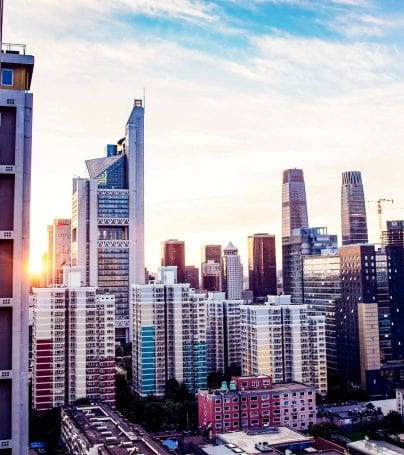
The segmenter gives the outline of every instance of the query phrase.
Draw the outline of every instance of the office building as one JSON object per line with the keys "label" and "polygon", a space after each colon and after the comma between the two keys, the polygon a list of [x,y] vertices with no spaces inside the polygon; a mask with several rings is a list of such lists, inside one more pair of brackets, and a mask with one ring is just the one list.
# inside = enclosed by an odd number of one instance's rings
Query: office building
{"label": "office building", "polygon": [[172,239],[162,242],[161,247],[161,266],[177,266],[177,275],[178,283],[186,283],[185,249],[185,242],[180,240],[175,239]]}
{"label": "office building", "polygon": [[169,455],[169,451],[159,442],[151,438],[140,425],[131,424],[120,414],[104,403],[97,403],[88,405],[70,406],[61,410],[61,439],[68,453],[80,455],[88,454],[119,455],[138,453],[146,455]]}
{"label": "office building", "polygon": [[320,395],[326,395],[327,391],[326,351],[325,336],[325,316],[311,314],[305,304],[292,304],[289,296],[282,296],[268,296],[268,301],[263,305],[244,305],[240,307],[241,315],[241,367],[243,376],[270,375],[275,383],[290,381],[294,381],[313,386]]}
{"label": "office building", "polygon": [[202,262],[214,261],[215,263],[220,264],[222,255],[222,246],[220,245],[214,244],[210,244],[203,247],[202,248]]}
{"label": "office building", "polygon": [[314,228],[296,229],[283,245],[282,249],[283,259],[283,289],[284,293],[291,296],[292,302],[299,303],[303,303],[303,284],[303,258],[306,256],[333,253],[337,251],[337,235],[328,234],[326,227],[316,227]]}
{"label": "office building", "polygon": [[73,178],[72,215],[72,265],[86,267],[86,286],[96,287],[115,296],[116,308],[116,339],[125,343],[130,340],[131,318],[129,300],[129,290],[131,285],[144,283],[145,278],[144,255],[144,108],[141,100],[136,100],[126,125],[125,136],[115,145],[107,145],[105,157],[85,161],[90,179]]}
{"label": "office building", "polygon": [[54,246],[54,238],[53,231],[54,229],[53,224],[47,226],[47,247],[46,258],[43,263],[45,267],[44,266],[43,272],[46,283],[46,287],[53,283],[53,260],[54,254],[53,250]]}
{"label": "office building", "polygon": [[256,234],[248,237],[248,254],[249,288],[252,291],[255,298],[266,298],[267,295],[277,295],[276,262],[275,237],[276,236],[267,234]]}
{"label": "office building", "polygon": [[34,288],[33,331],[33,368],[32,372],[33,394],[33,408],[42,411],[55,407],[71,404],[81,398],[103,401],[115,405],[115,340],[114,336],[115,300],[113,295],[98,293],[97,288],[85,286],[85,267],[64,267],[63,285],[55,285],[45,288]]}
{"label": "office building", "polygon": [[135,391],[142,396],[153,394],[157,396],[164,396],[166,381],[173,378],[185,384],[190,392],[194,393],[200,388],[206,387],[207,369],[206,346],[206,307],[204,294],[191,294],[189,284],[161,283],[152,283],[133,286],[133,312],[134,318],[133,337],[133,382]]}
{"label": "office building", "polygon": [[360,171],[349,171],[342,174],[341,199],[341,219],[342,241],[342,245],[360,244],[368,242],[367,220],[364,192],[361,175]]}
{"label": "office building", "polygon": [[185,266],[185,283],[189,283],[191,288],[198,290],[199,290],[199,270],[197,267],[193,266]]}
{"label": "office building", "polygon": [[63,266],[69,266],[71,263],[71,219],[55,219],[52,225],[49,225],[47,229],[48,235],[48,245],[47,260],[48,264],[47,277],[47,285],[54,284],[63,284]]}
{"label": "office building", "polygon": [[221,264],[216,262],[213,260],[209,260],[201,264],[201,289],[210,292],[220,292],[222,289],[222,269]]}
{"label": "office building", "polygon": [[340,247],[341,273],[341,299],[336,302],[336,333],[338,360],[338,372],[349,381],[360,385],[372,396],[377,396],[380,392],[380,352],[377,293],[376,255],[374,245],[349,245]]}
{"label": "office building", "polygon": [[276,427],[287,426],[297,431],[306,430],[316,422],[316,393],[313,387],[297,383],[273,384],[270,376],[262,375],[247,377],[233,377],[228,385],[225,381],[219,390],[199,390],[198,395],[198,406],[199,426],[209,429],[213,434],[240,430],[256,430],[268,427]]}
{"label": "office building", "polygon": [[243,271],[238,250],[230,241],[229,243],[223,252],[222,265],[222,280],[223,290],[226,294],[226,299],[233,300],[241,299],[241,293],[243,289]]}
{"label": "office building", "polygon": [[283,172],[282,199],[282,238],[284,239],[290,237],[295,229],[308,228],[308,218],[305,185],[303,173],[303,170],[299,169],[288,169]]}
{"label": "office building", "polygon": [[311,312],[325,316],[326,340],[327,368],[329,373],[338,373],[338,364],[336,340],[336,333],[335,312],[336,304],[341,298],[341,285],[340,258],[338,252],[331,254],[303,256],[303,303],[306,304]]}
{"label": "office building", "polygon": [[28,446],[28,331],[29,289],[28,262],[29,258],[31,154],[33,103],[33,94],[29,93],[34,64],[34,57],[26,54],[24,45],[14,45],[1,43],[0,100],[0,271],[0,448],[0,452],[22,455],[27,454]]}

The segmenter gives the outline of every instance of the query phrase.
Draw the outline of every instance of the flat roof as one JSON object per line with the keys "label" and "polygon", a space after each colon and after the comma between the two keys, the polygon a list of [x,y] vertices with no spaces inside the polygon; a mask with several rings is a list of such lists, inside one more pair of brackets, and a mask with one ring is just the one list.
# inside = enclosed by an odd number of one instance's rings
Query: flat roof
{"label": "flat roof", "polygon": [[304,435],[286,427],[277,427],[278,431],[269,433],[249,434],[243,431],[239,431],[216,435],[216,438],[226,444],[233,444],[239,447],[243,451],[249,454],[260,452],[256,449],[255,445],[259,443],[266,443],[270,446],[277,446],[297,443],[312,442],[313,438]]}
{"label": "flat roof", "polygon": [[382,441],[377,441],[364,439],[354,442],[348,443],[347,446],[348,448],[352,448],[365,454],[370,455],[404,455],[404,449],[389,443]]}

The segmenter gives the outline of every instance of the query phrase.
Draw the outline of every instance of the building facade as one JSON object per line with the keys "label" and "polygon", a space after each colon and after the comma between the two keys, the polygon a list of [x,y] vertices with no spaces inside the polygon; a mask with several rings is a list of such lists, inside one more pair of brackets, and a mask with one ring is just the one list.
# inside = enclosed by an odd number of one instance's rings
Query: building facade
{"label": "building facade", "polygon": [[363,243],[368,243],[368,238],[366,209],[363,184],[362,181],[361,172],[357,171],[350,171],[342,173],[341,200],[341,219],[342,241],[342,245],[347,245]]}
{"label": "building facade", "polygon": [[0,268],[0,437],[0,453],[23,455],[28,452],[28,337],[29,279],[27,267],[29,255],[31,157],[33,94],[29,93],[34,64],[34,57],[25,54],[25,45],[15,45],[3,44],[1,49],[0,96]]}
{"label": "building facade", "polygon": [[223,290],[226,294],[226,299],[235,300],[241,299],[241,293],[243,289],[243,271],[238,250],[230,241],[227,247],[223,249],[222,268],[222,280]]}
{"label": "building facade", "polygon": [[191,393],[206,386],[207,370],[206,323],[206,304],[204,295],[190,293],[189,284],[177,284],[151,283],[144,285],[134,285],[132,297],[134,320],[133,335],[133,382],[135,391],[142,396],[153,394],[157,396],[164,396],[166,381],[174,377],[178,382],[184,382]]}
{"label": "building facade", "polygon": [[198,290],[199,290],[200,285],[199,284],[199,268],[198,268],[194,266],[185,266],[185,283],[189,283],[191,288]]}
{"label": "building facade", "polygon": [[266,298],[267,295],[277,295],[276,259],[275,236],[267,234],[256,234],[248,237],[248,261],[249,283],[249,289],[252,290],[255,298]]}
{"label": "building facade", "polygon": [[161,247],[161,266],[177,266],[177,275],[178,283],[186,283],[185,249],[185,242],[180,240],[174,239],[170,239],[162,242]]}
{"label": "building facade", "polygon": [[131,339],[132,317],[129,302],[129,290],[131,285],[145,283],[144,252],[144,108],[141,100],[136,100],[126,125],[125,137],[116,144],[106,146],[106,157],[89,160],[86,163],[90,179],[73,178],[72,215],[72,265],[86,267],[86,285],[96,287],[115,296],[116,308],[116,339],[126,343]]}
{"label": "building facade", "polygon": [[115,300],[113,295],[101,294],[97,292],[97,288],[84,286],[84,268],[65,266],[64,271],[64,285],[55,285],[50,287],[33,289],[34,300],[33,319],[33,366],[32,373],[33,395],[33,408],[42,411],[56,407],[70,404],[81,398],[103,401],[111,405],[115,405],[115,340],[114,336]]}
{"label": "building facade", "polygon": [[225,382],[221,389],[213,391],[201,390],[198,394],[198,406],[199,426],[210,429],[213,434],[241,430],[257,429],[271,427],[287,426],[297,431],[306,430],[316,422],[316,393],[313,387],[297,383],[272,384],[271,377],[263,375],[250,377],[233,377],[228,387]]}
{"label": "building facade", "polygon": [[47,229],[48,235],[48,243],[47,260],[49,269],[47,271],[47,285],[56,284],[63,284],[63,266],[67,266],[71,265],[71,219],[55,219],[52,225],[49,225]]}
{"label": "building facade", "polygon": [[325,327],[325,316],[311,314],[306,304],[292,304],[289,296],[282,296],[268,296],[268,302],[264,305],[244,305],[240,307],[241,315],[241,367],[243,376],[270,375],[275,383],[294,381],[299,382],[313,386],[320,395],[327,395],[327,373]]}

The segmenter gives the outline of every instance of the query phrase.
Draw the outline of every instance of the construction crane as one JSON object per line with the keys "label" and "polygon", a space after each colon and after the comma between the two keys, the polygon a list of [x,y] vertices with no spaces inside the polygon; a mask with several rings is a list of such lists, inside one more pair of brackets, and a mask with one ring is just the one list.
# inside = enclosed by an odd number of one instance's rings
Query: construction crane
{"label": "construction crane", "polygon": [[366,201],[369,203],[376,203],[377,205],[378,222],[379,234],[380,243],[382,243],[383,231],[382,221],[382,217],[383,203],[388,202],[394,203],[395,202],[391,199],[381,198],[377,200]]}

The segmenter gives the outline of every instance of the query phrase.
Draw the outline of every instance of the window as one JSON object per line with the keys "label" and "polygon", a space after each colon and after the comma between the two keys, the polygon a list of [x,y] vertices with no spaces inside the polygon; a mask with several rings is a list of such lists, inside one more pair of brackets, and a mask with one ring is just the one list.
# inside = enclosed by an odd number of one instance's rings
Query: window
{"label": "window", "polygon": [[10,86],[14,85],[13,84],[13,70],[11,69],[2,69],[1,72],[1,85]]}

